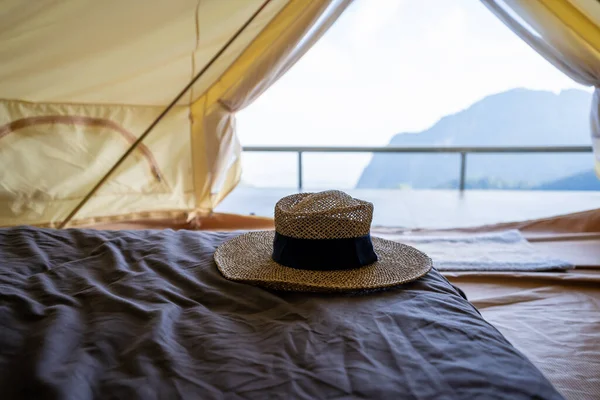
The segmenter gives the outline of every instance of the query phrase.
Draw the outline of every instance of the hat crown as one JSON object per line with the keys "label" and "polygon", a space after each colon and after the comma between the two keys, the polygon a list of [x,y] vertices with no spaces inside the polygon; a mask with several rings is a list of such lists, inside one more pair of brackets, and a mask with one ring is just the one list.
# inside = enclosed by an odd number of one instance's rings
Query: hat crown
{"label": "hat crown", "polygon": [[287,196],[278,201],[275,207],[275,228],[279,234],[295,238],[308,239],[335,239],[359,237],[369,234],[372,220],[373,208],[372,203],[353,198],[344,192],[333,190],[316,193],[303,193]]}

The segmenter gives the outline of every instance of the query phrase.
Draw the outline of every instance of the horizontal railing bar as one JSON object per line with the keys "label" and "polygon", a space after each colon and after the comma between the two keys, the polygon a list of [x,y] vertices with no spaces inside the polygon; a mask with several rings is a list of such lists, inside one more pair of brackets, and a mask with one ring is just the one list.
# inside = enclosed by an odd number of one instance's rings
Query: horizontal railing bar
{"label": "horizontal railing bar", "polygon": [[524,146],[514,147],[510,146],[504,147],[497,146],[481,147],[390,147],[377,146],[375,147],[367,146],[334,147],[300,146],[244,146],[242,151],[253,152],[297,152],[330,153],[585,153],[593,151],[592,146]]}

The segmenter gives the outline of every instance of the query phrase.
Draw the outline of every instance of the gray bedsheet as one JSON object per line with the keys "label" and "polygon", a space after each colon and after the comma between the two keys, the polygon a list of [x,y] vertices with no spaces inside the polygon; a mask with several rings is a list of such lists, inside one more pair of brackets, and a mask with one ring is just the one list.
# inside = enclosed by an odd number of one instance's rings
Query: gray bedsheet
{"label": "gray bedsheet", "polygon": [[459,399],[555,399],[562,398],[536,368],[514,348],[435,270],[417,282],[388,291],[363,295],[320,295],[273,292],[223,279],[211,258],[217,245],[235,234],[180,231],[139,231],[47,230],[22,227],[0,230],[0,398],[71,399],[193,399],[252,398],[309,399],[328,398]]}

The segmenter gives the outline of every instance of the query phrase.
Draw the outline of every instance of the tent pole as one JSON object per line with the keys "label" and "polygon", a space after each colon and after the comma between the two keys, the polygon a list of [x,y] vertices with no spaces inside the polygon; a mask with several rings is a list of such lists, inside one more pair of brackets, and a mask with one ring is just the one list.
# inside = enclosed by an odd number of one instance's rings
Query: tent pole
{"label": "tent pole", "polygon": [[180,92],[160,114],[137,139],[113,166],[85,196],[60,224],[59,229],[64,228],[77,213],[120,166],[127,158],[148,135],[164,117],[179,101],[198,80],[229,47],[252,22],[268,4],[272,0],[266,0],[253,14],[236,32],[212,58],[202,69]]}

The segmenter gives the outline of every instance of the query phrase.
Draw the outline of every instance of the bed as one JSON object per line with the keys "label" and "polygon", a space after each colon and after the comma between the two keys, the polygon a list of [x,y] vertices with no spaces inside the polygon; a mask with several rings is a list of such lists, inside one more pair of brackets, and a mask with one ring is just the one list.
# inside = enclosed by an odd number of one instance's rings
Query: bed
{"label": "bed", "polygon": [[295,398],[520,399],[559,399],[563,397],[543,373],[468,302],[462,292],[435,270],[419,280],[396,289],[370,294],[314,295],[275,292],[223,279],[211,258],[217,245],[239,232],[208,232],[184,230],[101,230],[79,229],[57,230],[26,227],[0,229],[0,391],[2,398],[71,399],[113,398],[139,399],[186,398]]}

